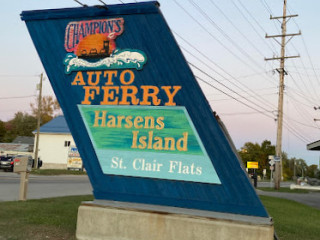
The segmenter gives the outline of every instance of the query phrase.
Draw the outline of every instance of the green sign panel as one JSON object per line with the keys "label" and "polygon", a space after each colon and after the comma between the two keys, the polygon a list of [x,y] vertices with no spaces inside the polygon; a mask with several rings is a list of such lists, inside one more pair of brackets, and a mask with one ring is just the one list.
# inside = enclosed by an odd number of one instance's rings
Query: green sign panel
{"label": "green sign panel", "polygon": [[93,105],[78,105],[80,112],[90,136],[103,173],[108,174],[127,176],[177,180],[220,184],[219,178],[211,162],[185,107],[133,106],[115,106]]}

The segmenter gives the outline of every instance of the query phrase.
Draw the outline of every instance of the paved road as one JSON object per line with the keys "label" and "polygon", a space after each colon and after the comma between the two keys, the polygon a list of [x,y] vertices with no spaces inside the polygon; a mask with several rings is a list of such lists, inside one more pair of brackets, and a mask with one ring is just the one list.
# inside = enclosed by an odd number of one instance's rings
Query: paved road
{"label": "paved road", "polygon": [[[301,193],[293,193],[273,192],[269,192],[265,191],[257,190],[258,195],[262,195],[276,197],[292,200],[320,209],[320,192],[312,192],[303,194]],[[273,187],[274,185],[269,182],[258,182],[258,187]],[[295,182],[281,182],[280,185],[282,187],[291,187],[289,186]]]}
{"label": "paved road", "polygon": [[[274,183],[273,182],[265,181],[263,182],[259,182],[257,183],[257,187],[274,187]],[[280,182],[280,187],[291,187],[289,186],[295,182],[291,182],[287,181],[289,182]]]}
{"label": "paved road", "polygon": [[258,195],[262,195],[275,197],[287,199],[296,201],[300,203],[308,205],[315,208],[320,209],[320,192],[300,193],[293,193],[273,192],[269,192],[265,191],[257,190]]}
{"label": "paved road", "polygon": [[[75,195],[83,195],[92,194],[92,188],[88,178],[86,175],[77,176],[75,175],[51,176],[40,176],[30,175],[29,179],[27,199],[35,199],[55,197]],[[14,201],[19,199],[20,174],[8,172],[0,172],[0,201]],[[265,195],[289,199],[320,209],[320,192],[304,194],[290,193],[264,192],[257,189],[258,195]],[[266,182],[258,182],[258,187],[270,187],[270,183]],[[288,187],[291,183],[284,182],[280,185],[283,187]]]}
{"label": "paved road", "polygon": [[[86,175],[76,176],[72,175],[54,176],[40,176],[30,175],[29,178],[28,190],[27,199],[35,199],[55,197],[63,196],[92,194],[92,188],[88,178]],[[19,199],[20,175],[10,172],[0,172],[0,201],[14,201]]]}

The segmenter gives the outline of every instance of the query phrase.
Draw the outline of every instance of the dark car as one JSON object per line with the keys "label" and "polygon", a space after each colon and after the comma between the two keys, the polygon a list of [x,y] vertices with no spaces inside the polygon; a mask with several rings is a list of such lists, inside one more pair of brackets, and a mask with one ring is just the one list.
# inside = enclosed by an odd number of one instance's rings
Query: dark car
{"label": "dark car", "polygon": [[[34,163],[35,163],[31,156],[25,155],[17,155],[15,156],[0,156],[0,169],[3,169],[5,171],[9,171],[13,172],[14,166],[14,159],[21,157],[25,157],[25,156],[32,160],[32,168],[34,168]],[[38,170],[42,165],[42,160],[38,159]]]}
{"label": "dark car", "polygon": [[[38,166],[37,167],[38,169],[41,168],[43,163],[42,160],[41,161],[39,157],[38,160]],[[32,161],[32,168],[36,167],[34,166],[35,162],[33,158]]]}
{"label": "dark car", "polygon": [[5,157],[6,156],[1,156],[0,159],[0,169],[3,169],[5,171],[13,171],[14,163],[14,158],[13,156],[9,156]]}

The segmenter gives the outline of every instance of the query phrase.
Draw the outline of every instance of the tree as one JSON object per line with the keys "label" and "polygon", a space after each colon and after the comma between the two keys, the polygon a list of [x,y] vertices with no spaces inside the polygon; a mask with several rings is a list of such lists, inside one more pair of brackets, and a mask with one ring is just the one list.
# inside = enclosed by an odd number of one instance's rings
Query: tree
{"label": "tree", "polygon": [[288,180],[293,179],[294,175],[294,166],[296,159],[294,158],[288,159],[288,158],[287,154],[283,152],[282,154],[282,158],[283,174],[283,178],[284,180]]}
{"label": "tree", "polygon": [[313,178],[317,177],[318,167],[317,165],[313,164],[314,165],[307,166],[306,175],[307,176]]}
{"label": "tree", "polygon": [[4,142],[11,142],[18,136],[33,136],[32,130],[33,132],[36,128],[36,125],[37,121],[35,117],[28,114],[27,113],[17,112],[12,120],[8,121],[5,125],[6,131],[5,135],[3,139]]}
{"label": "tree", "polygon": [[4,137],[6,133],[5,123],[4,122],[0,120],[0,142],[3,142],[4,141]]}
{"label": "tree", "polygon": [[[259,167],[257,170],[257,174],[262,175],[264,169],[269,169],[269,162],[268,155],[275,155],[275,146],[271,144],[271,142],[267,140],[264,140],[261,145],[254,143],[248,142],[244,144],[240,151],[238,151],[241,158],[245,166],[247,166],[247,162],[250,161],[258,162]],[[284,180],[290,180],[295,178],[293,177],[307,177],[305,176],[320,178],[320,172],[317,168],[317,165],[313,165],[309,166],[306,164],[305,160],[301,159],[291,158],[289,160],[287,153],[282,152],[283,176]],[[271,176],[270,175],[270,171],[267,171],[267,177]]]}
{"label": "tree", "polygon": [[294,157],[295,161],[296,175],[298,177],[305,177],[306,175],[308,166],[307,165],[305,161],[305,160],[298,158],[300,159],[295,159]]}
{"label": "tree", "polygon": [[258,162],[259,168],[258,167],[257,172],[258,176],[263,174],[263,169],[268,169],[269,167],[268,161],[268,156],[270,155],[274,155],[275,153],[275,146],[271,144],[271,142],[267,140],[264,140],[260,146],[258,143],[254,143],[248,142],[244,144],[244,145],[239,152],[239,156],[240,155],[245,166],[246,166],[248,161],[251,161]]}
{"label": "tree", "polygon": [[[50,121],[51,120],[60,113],[60,106],[57,100],[52,96],[43,96],[42,99],[41,104],[41,108],[40,121],[41,125],[42,125]],[[37,118],[38,114],[38,97],[36,100],[36,103],[31,103],[30,106],[32,110],[32,115]]]}
{"label": "tree", "polygon": [[[11,142],[18,136],[33,136],[33,131],[36,130],[37,126],[38,101],[30,104],[32,111],[32,115],[26,113],[20,112],[15,113],[15,117],[7,122],[0,121],[0,142]],[[46,123],[56,116],[60,114],[60,107],[57,101],[54,97],[50,96],[44,96],[41,103],[42,103],[40,119],[41,125]]]}

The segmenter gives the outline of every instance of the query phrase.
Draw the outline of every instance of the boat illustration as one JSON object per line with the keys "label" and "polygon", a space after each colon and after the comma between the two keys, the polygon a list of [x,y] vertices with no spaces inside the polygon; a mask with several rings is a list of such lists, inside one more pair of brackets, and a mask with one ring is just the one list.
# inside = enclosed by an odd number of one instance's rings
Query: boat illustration
{"label": "boat illustration", "polygon": [[84,49],[82,49],[80,54],[79,57],[85,59],[89,59],[102,58],[109,57],[110,55],[109,51],[110,49],[110,41],[106,40],[104,41],[103,42],[103,46],[99,51],[95,48],[91,48],[90,50]]}

